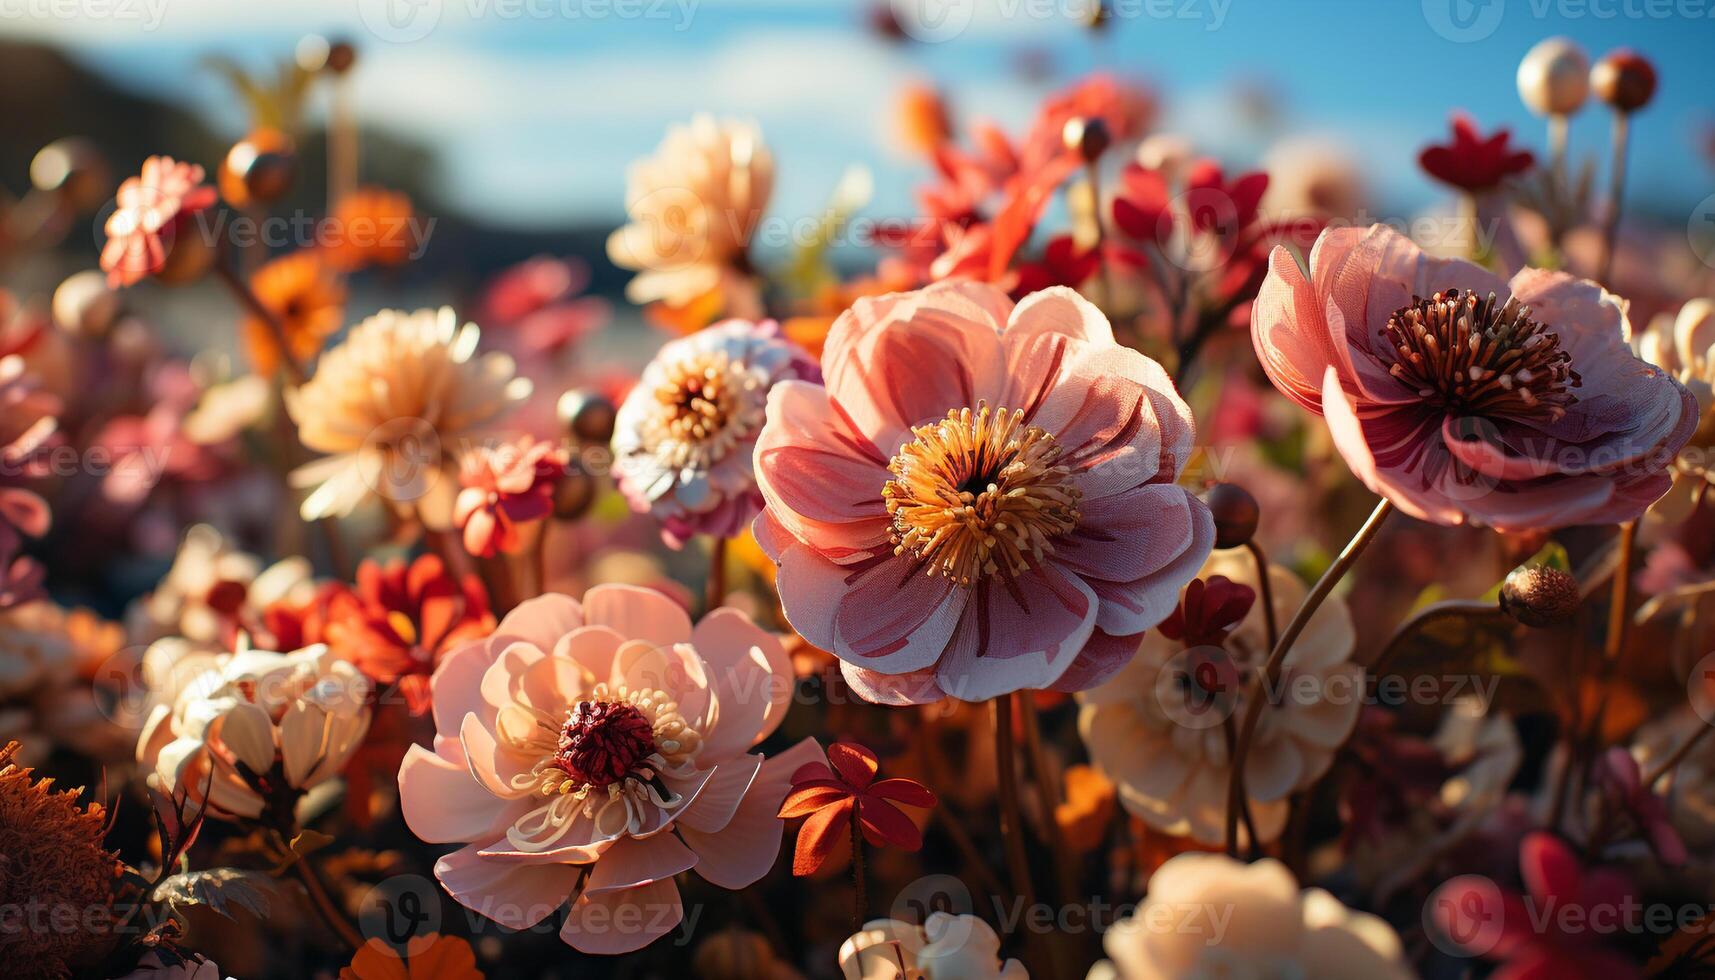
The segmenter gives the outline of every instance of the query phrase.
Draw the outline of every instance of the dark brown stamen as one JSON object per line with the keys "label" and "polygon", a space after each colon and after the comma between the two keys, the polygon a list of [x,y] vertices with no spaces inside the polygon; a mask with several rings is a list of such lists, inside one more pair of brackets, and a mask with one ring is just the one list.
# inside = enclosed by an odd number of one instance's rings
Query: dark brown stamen
{"label": "dark brown stamen", "polygon": [[1530,316],[1530,309],[1511,297],[1502,306],[1493,292],[1481,300],[1475,293],[1454,289],[1425,298],[1414,296],[1411,304],[1395,311],[1377,335],[1389,345],[1396,359],[1389,372],[1427,399],[1454,413],[1556,421],[1577,400],[1570,390],[1582,383],[1556,333]]}
{"label": "dark brown stamen", "polygon": [[591,700],[578,703],[572,710],[562,728],[553,763],[576,782],[600,788],[619,781],[635,770],[656,750],[651,723],[635,706],[619,701]]}

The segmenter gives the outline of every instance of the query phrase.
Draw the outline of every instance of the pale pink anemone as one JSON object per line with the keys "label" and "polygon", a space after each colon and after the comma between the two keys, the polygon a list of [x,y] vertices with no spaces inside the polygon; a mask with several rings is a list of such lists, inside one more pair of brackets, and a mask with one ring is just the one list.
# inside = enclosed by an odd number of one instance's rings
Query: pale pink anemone
{"label": "pale pink anemone", "polygon": [[1464,260],[1431,258],[1398,232],[1378,226],[1324,231],[1312,252],[1307,280],[1290,254],[1277,247],[1252,315],[1253,341],[1260,361],[1275,386],[1300,406],[1325,416],[1337,446],[1358,479],[1413,517],[1441,524],[1476,523],[1506,530],[1626,521],[1636,517],[1671,485],[1667,466],[1697,427],[1694,396],[1670,375],[1632,356],[1623,301],[1594,284],[1565,273],[1525,268],[1508,281]]}
{"label": "pale pink anemone", "polygon": [[717,886],[740,890],[769,871],[779,851],[783,822],[775,816],[796,768],[826,758],[809,739],[769,759],[748,751],[777,728],[791,700],[792,667],[779,640],[733,608],[716,609],[694,627],[684,610],[658,591],[606,584],[590,590],[581,601],[551,592],[518,605],[488,638],[449,653],[433,675],[434,752],[412,745],[398,773],[402,812],[411,830],[426,842],[466,845],[437,861],[435,874],[456,901],[510,928],[527,929],[572,902],[560,936],[577,950],[617,954],[640,948],[679,925],[683,913],[674,876],[692,869]]}
{"label": "pale pink anemone", "polygon": [[787,618],[808,641],[839,656],[845,678],[863,698],[887,704],[924,703],[947,695],[975,701],[1022,689],[1080,690],[1102,682],[1135,654],[1139,635],[1165,618],[1213,546],[1212,519],[1200,500],[1174,483],[1195,444],[1193,416],[1158,363],[1115,342],[1107,319],[1074,291],[1057,287],[1030,295],[1015,306],[1002,291],[983,284],[950,281],[913,292],[861,299],[835,322],[822,360],[828,387],[786,381],[772,391],[756,455],[758,479],[768,506],[755,525],[758,541],[779,566],[778,585]]}

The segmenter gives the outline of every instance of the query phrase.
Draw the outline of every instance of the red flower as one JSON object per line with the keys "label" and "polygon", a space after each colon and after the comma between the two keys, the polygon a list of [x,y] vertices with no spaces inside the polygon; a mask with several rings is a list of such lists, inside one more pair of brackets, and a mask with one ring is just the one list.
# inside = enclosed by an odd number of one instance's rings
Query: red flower
{"label": "red flower", "polygon": [[1596,773],[1608,802],[1627,815],[1661,862],[1671,867],[1682,866],[1688,859],[1686,847],[1670,819],[1666,802],[1654,793],[1652,786],[1644,781],[1637,761],[1627,749],[1615,745],[1597,763]]}
{"label": "red flower", "polygon": [[1183,642],[1187,647],[1220,646],[1248,613],[1256,598],[1256,591],[1247,585],[1216,575],[1206,580],[1198,579],[1192,581],[1185,587],[1180,605],[1160,624],[1159,629],[1168,638]]}
{"label": "red flower", "polygon": [[166,265],[168,252],[174,236],[189,216],[214,204],[218,195],[213,187],[202,185],[206,173],[201,166],[182,163],[164,155],[146,158],[139,176],[126,179],[116,193],[116,207],[106,220],[105,231],[108,237],[99,260],[111,286],[131,285],[161,271]]}
{"label": "red flower", "polygon": [[464,546],[473,555],[490,558],[498,552],[516,553],[522,544],[518,526],[540,520],[551,514],[556,483],[566,472],[567,455],[552,443],[524,436],[515,443],[478,447],[462,458],[460,475],[463,486],[455,501],[454,520],[462,529]]}
{"label": "red flower", "polygon": [[1453,139],[1451,145],[1432,145],[1425,148],[1419,155],[1420,165],[1429,175],[1446,184],[1474,194],[1497,187],[1505,178],[1527,171],[1535,163],[1532,153],[1522,150],[1513,151],[1509,146],[1510,131],[1506,128],[1499,129],[1491,136],[1482,138],[1470,116],[1456,112],[1452,117]]}
{"label": "red flower", "polygon": [[1021,264],[1018,270],[1018,281],[1012,292],[1015,297],[1020,299],[1029,294],[1054,286],[1066,286],[1076,289],[1095,274],[1101,265],[1101,252],[1095,247],[1080,250],[1071,235],[1061,235],[1049,241],[1039,262]]}
{"label": "red flower", "polygon": [[1612,931],[1588,928],[1592,923],[1617,921],[1627,907],[1636,907],[1629,882],[1616,871],[1583,869],[1571,848],[1552,834],[1538,831],[1525,837],[1520,847],[1520,867],[1527,894],[1504,890],[1482,875],[1464,875],[1445,882],[1431,897],[1431,908],[1439,930],[1464,952],[1503,963],[1490,977],[1508,980],[1554,977],[1570,980],[1628,980],[1642,975],[1633,963],[1605,940]]}
{"label": "red flower", "polygon": [[429,680],[441,656],[466,642],[482,638],[494,629],[495,624],[481,580],[469,575],[461,583],[448,574],[439,556],[423,555],[408,565],[398,558],[384,566],[367,559],[358,569],[356,589],[335,601],[332,617],[326,628],[329,646],[336,654],[356,664],[365,675],[381,685],[396,684],[414,716],[429,710]]}
{"label": "red flower", "polygon": [[935,794],[913,779],[895,778],[873,781],[880,767],[875,753],[854,743],[835,743],[826,751],[832,768],[817,761],[800,767],[792,776],[792,789],[783,802],[777,816],[782,818],[807,817],[797,837],[793,866],[795,876],[807,876],[816,873],[851,835],[851,822],[855,817],[866,840],[875,847],[890,846],[916,851],[923,841],[917,825],[894,804],[928,808],[937,804]]}

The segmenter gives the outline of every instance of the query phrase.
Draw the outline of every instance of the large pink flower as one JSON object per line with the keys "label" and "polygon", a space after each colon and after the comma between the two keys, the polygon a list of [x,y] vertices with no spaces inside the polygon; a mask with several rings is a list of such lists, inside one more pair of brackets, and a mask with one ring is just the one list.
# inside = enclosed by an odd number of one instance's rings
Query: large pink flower
{"label": "large pink flower", "polygon": [[642,947],[677,926],[683,914],[674,875],[693,869],[716,886],[739,890],[769,871],[779,851],[783,822],[775,816],[797,767],[826,758],[810,739],[768,760],[747,751],[777,728],[790,701],[792,672],[781,642],[734,608],[717,609],[694,627],[683,609],[659,592],[610,584],[591,589],[581,601],[553,593],[523,602],[486,638],[445,657],[433,677],[434,752],[412,745],[398,774],[402,812],[411,830],[425,841],[466,845],[436,862],[436,876],[458,902],[512,929],[529,928],[572,901],[560,936],[586,953],[622,953]]}
{"label": "large pink flower", "polygon": [[1203,504],[1174,482],[1192,451],[1195,423],[1158,363],[1115,342],[1107,319],[1074,291],[1058,287],[1030,295],[1016,306],[996,287],[953,281],[914,292],[861,299],[834,324],[823,355],[827,388],[790,380],[774,387],[757,447],[756,470],[768,507],[755,525],[760,544],[780,565],[778,584],[787,617],[806,640],[839,656],[845,677],[862,697],[884,703],[922,703],[947,695],[977,701],[1021,689],[1083,690],[1109,676],[1133,655],[1140,634],[1166,617],[1213,545],[1212,520]]}
{"label": "large pink flower", "polygon": [[1504,530],[1626,521],[1637,516],[1671,485],[1667,466],[1697,426],[1694,396],[1668,374],[1632,356],[1623,302],[1593,283],[1559,272],[1526,268],[1508,282],[1469,262],[1430,258],[1399,233],[1379,226],[1330,230],[1318,238],[1308,281],[1286,250],[1276,248],[1252,316],[1253,338],[1259,359],[1276,387],[1304,408],[1326,416],[1336,444],[1357,477],[1411,516],[1442,524],[1478,523]]}

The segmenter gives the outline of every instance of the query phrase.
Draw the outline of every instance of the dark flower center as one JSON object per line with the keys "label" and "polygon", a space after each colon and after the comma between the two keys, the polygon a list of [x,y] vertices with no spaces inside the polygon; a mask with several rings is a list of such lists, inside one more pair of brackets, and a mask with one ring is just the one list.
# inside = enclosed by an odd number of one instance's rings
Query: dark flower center
{"label": "dark flower center", "polygon": [[579,702],[571,711],[561,730],[553,764],[578,783],[601,788],[619,781],[636,770],[656,749],[652,724],[636,707],[624,702],[594,700]]}
{"label": "dark flower center", "polygon": [[1412,303],[1394,312],[1379,334],[1396,356],[1389,373],[1450,413],[1556,421],[1577,400],[1570,390],[1582,383],[1556,333],[1531,317],[1529,308],[1511,297],[1502,305],[1492,291],[1484,300],[1474,293],[1455,289],[1426,298],[1414,297]]}
{"label": "dark flower center", "polygon": [[1072,482],[1070,468],[1059,462],[1062,452],[1054,437],[1039,427],[1025,425],[1023,411],[980,407],[951,410],[945,419],[913,428],[914,437],[888,464],[894,478],[883,485],[883,495],[891,520],[895,554],[909,553],[925,562],[929,575],[941,574],[966,587],[995,572],[1019,576],[1054,550],[1052,539],[1077,527],[1081,492]]}

